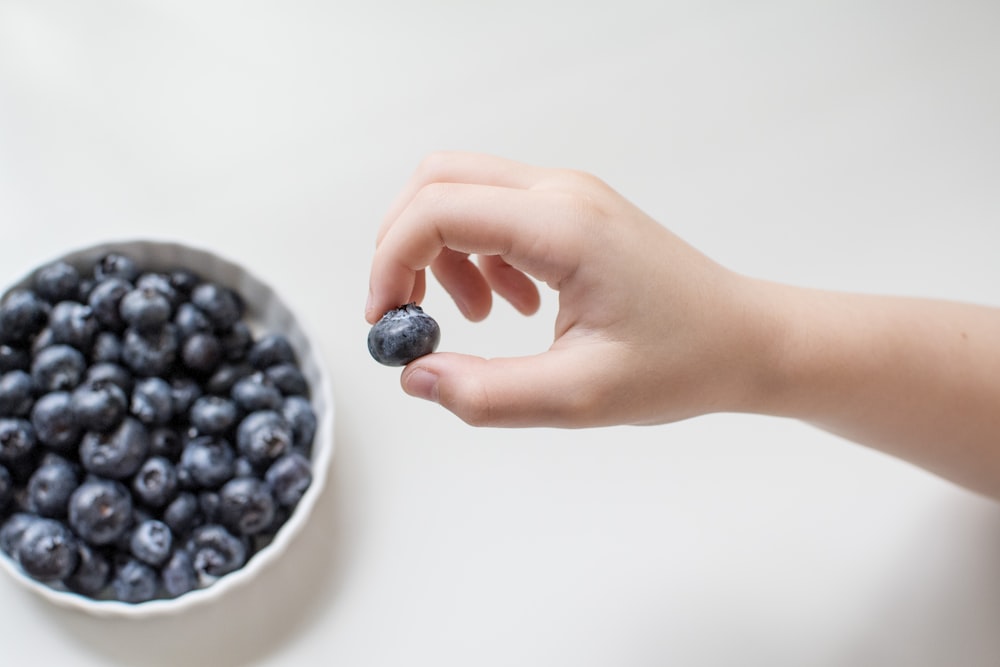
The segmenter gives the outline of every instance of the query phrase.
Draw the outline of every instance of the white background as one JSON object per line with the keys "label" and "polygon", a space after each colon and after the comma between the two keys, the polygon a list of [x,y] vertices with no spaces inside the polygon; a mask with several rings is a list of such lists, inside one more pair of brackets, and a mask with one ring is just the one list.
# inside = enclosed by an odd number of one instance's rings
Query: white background
{"label": "white background", "polygon": [[[744,415],[715,415],[669,426],[582,431],[473,429],[436,406],[403,395],[396,371],[376,365],[367,355],[362,314],[375,231],[391,200],[423,155],[435,149],[473,150],[594,172],[701,250],[736,270],[775,280],[839,289],[922,295],[1000,304],[1000,6],[994,0],[620,1],[612,3],[548,0],[301,1],[0,0],[0,280],[4,285],[65,250],[117,238],[162,237],[207,246],[251,267],[305,312],[333,376],[337,401],[336,453],[329,484],[304,534],[254,585],[182,617],[133,622],[96,619],[56,607],[0,578],[0,660],[5,665],[680,665],[689,666],[1000,665],[1000,508],[917,469],[796,422]],[[541,314],[525,319],[501,302],[486,323],[466,324],[443,292],[433,285],[424,304],[443,326],[443,348],[492,356],[541,351],[550,343],[556,300],[546,293]]]}

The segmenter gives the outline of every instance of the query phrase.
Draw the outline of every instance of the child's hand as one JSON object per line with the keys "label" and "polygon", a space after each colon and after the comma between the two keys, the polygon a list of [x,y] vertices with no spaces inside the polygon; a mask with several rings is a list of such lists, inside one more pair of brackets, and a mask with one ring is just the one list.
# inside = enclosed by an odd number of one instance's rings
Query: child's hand
{"label": "child's hand", "polygon": [[[418,359],[405,368],[400,381],[409,394],[437,401],[470,424],[578,426],[667,422],[712,411],[745,409],[764,379],[770,335],[766,310],[755,307],[749,280],[731,273],[690,247],[596,178],[579,172],[535,167],[483,155],[444,153],[427,158],[401,193],[380,230],[371,273],[366,319],[374,323],[386,310],[423,298],[425,267],[429,267],[468,319],[479,320],[488,315],[494,290],[526,315],[539,308],[539,295],[531,275],[560,293],[554,341],[548,351],[534,356],[488,360],[456,353],[436,353]],[[479,255],[478,265],[468,255]]]}

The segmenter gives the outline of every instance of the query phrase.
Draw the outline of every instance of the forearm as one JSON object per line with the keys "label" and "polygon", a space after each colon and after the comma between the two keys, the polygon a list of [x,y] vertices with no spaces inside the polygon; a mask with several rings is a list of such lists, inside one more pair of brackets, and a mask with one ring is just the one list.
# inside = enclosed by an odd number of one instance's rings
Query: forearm
{"label": "forearm", "polygon": [[797,418],[913,463],[978,492],[1000,498],[1000,309],[942,301],[837,293],[760,283],[758,293],[773,329],[769,353],[771,372],[754,411]]}

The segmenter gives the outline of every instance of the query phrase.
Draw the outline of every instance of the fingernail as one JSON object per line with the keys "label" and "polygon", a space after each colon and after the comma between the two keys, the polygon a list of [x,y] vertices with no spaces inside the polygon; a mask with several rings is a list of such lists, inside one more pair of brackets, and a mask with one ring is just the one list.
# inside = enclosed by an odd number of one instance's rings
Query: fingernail
{"label": "fingernail", "polygon": [[422,368],[415,368],[407,377],[405,386],[407,393],[416,397],[435,402],[438,402],[438,376],[432,372]]}

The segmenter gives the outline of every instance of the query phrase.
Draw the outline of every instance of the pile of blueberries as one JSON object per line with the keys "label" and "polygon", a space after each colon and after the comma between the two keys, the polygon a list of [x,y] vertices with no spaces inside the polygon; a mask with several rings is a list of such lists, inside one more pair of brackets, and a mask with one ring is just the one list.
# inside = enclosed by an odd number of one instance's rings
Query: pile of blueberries
{"label": "pile of blueberries", "polygon": [[92,597],[135,603],[184,595],[240,568],[273,539],[312,482],[311,450],[317,424],[308,386],[290,342],[281,334],[253,332],[245,320],[243,298],[233,290],[187,270],[145,271],[128,255],[110,252],[86,269],[58,261],[37,270],[28,288],[11,290],[0,304],[0,547],[26,574],[57,589]]}

